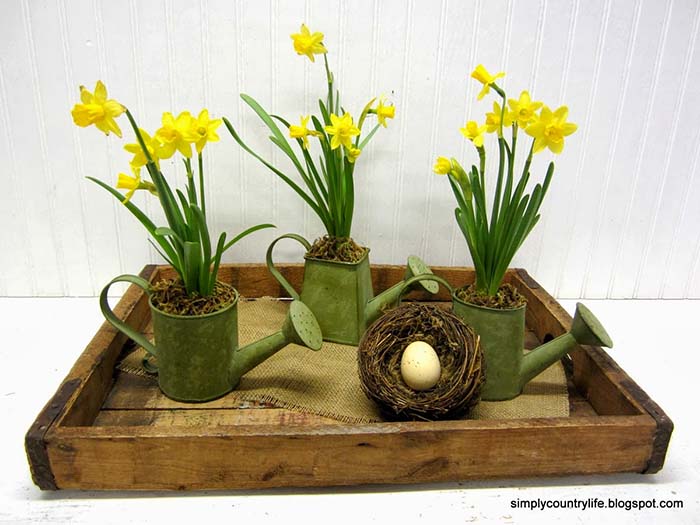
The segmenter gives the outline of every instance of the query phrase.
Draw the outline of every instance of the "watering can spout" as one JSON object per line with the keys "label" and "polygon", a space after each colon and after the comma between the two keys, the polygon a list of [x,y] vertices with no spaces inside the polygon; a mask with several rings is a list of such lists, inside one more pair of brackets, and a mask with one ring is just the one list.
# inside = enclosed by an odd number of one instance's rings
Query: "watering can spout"
{"label": "watering can spout", "polygon": [[[401,295],[405,290],[405,282],[418,275],[433,274],[428,265],[417,256],[408,256],[407,265],[403,280],[397,283],[368,301],[365,307],[365,319],[368,326],[381,316],[386,308],[395,305],[398,301]],[[417,281],[408,288],[421,287],[431,294],[437,293],[439,289],[437,282],[427,280]]]}
{"label": "watering can spout", "polygon": [[547,368],[560,359],[577,344],[599,346],[612,348],[613,343],[610,337],[600,322],[588,308],[581,303],[577,303],[576,311],[570,331],[536,348],[523,357],[520,373],[520,383],[521,387]]}
{"label": "watering can spout", "polygon": [[248,372],[289,344],[294,343],[318,351],[322,345],[322,334],[316,318],[306,305],[300,301],[295,300],[291,302],[290,307],[281,330],[259,340],[239,348],[234,353],[230,365],[231,384],[236,386],[242,375]]}

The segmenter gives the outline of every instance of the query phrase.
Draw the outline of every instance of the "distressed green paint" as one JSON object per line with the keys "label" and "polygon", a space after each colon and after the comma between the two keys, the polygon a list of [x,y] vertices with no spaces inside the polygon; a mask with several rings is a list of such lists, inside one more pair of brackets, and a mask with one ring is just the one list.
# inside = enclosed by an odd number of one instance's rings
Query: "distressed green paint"
{"label": "distressed green paint", "polygon": [[[150,302],[151,289],[149,283],[140,277],[129,275],[122,275],[112,280],[103,290],[100,296],[100,307],[106,319],[114,326],[144,348],[148,353],[157,358],[157,368],[145,360],[144,366],[153,371],[157,371],[160,388],[165,395],[175,400],[189,402],[205,402],[222,396],[236,387],[243,375],[290,343],[302,345],[317,351],[322,347],[321,329],[311,311],[300,301],[291,302],[282,330],[238,349],[238,292],[233,303],[225,308],[210,314],[195,316],[181,316],[164,313]],[[151,343],[148,339],[116,316],[109,306],[107,299],[110,286],[117,282],[128,282],[140,286],[148,294],[152,317],[155,343]]]}
{"label": "distressed green paint", "polygon": [[238,293],[235,302],[227,307],[214,313],[201,316],[177,316],[164,313],[150,304],[158,363],[158,379],[161,390],[170,398],[183,401],[206,401],[220,397],[229,392],[233,387],[230,377],[230,357],[238,345],[238,315],[237,311]]}
{"label": "distressed green paint", "polygon": [[520,395],[525,384],[568,353],[577,344],[582,344],[612,347],[612,341],[600,322],[584,305],[578,303],[571,331],[540,346],[524,355],[525,306],[516,309],[502,310],[483,307],[465,303],[453,294],[453,311],[479,334],[486,364],[486,378],[482,393],[482,399],[492,401],[511,399]]}
{"label": "distressed green paint", "polygon": [[368,250],[358,263],[348,263],[327,261],[310,258],[305,258],[304,282],[300,296],[302,300],[316,315],[326,340],[344,344],[356,345],[366,328],[366,320],[364,314],[364,307],[373,296]]}
{"label": "distressed green paint", "polygon": [[[349,345],[357,345],[369,325],[380,316],[383,310],[397,302],[403,289],[402,285],[405,280],[419,274],[430,274],[431,270],[422,260],[414,256],[409,257],[404,281],[398,283],[375,297],[372,285],[368,249],[360,261],[352,263],[329,261],[305,257],[304,276],[301,293],[298,293],[273,265],[272,252],[277,242],[283,239],[292,239],[302,244],[307,251],[312,247],[307,240],[297,234],[286,234],[274,240],[268,248],[266,260],[269,271],[293,298],[300,298],[314,314],[321,328],[324,340]],[[429,292],[436,293],[439,287],[434,281],[415,281],[415,286],[421,286]]]}

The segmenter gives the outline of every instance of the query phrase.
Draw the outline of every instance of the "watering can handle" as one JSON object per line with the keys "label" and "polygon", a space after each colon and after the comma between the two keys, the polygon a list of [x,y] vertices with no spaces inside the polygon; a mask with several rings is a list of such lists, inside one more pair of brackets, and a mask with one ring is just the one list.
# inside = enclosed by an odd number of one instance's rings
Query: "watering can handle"
{"label": "watering can handle", "polygon": [[150,283],[143,278],[133,275],[125,274],[115,278],[105,286],[100,295],[100,308],[106,320],[118,330],[126,335],[139,345],[143,347],[146,351],[150,355],[143,359],[142,363],[147,372],[156,373],[158,368],[147,360],[151,356],[157,356],[157,351],[155,346],[143,335],[128,325],[114,314],[108,303],[108,293],[111,286],[118,282],[128,282],[136,285],[143,289],[149,298],[151,293]]}
{"label": "watering can handle", "polygon": [[414,276],[406,280],[402,285],[399,291],[398,298],[399,304],[401,301],[401,297],[410,286],[417,282],[424,281],[432,281],[442,285],[452,294],[453,290],[452,286],[443,278],[431,273]]}
{"label": "watering can handle", "polygon": [[299,295],[287,280],[275,267],[272,258],[272,252],[278,241],[287,238],[295,240],[304,246],[307,251],[310,250],[311,246],[309,242],[304,238],[296,234],[290,233],[281,236],[274,240],[269,246],[266,255],[266,262],[268,269],[273,276],[293,299],[299,300],[300,299]]}

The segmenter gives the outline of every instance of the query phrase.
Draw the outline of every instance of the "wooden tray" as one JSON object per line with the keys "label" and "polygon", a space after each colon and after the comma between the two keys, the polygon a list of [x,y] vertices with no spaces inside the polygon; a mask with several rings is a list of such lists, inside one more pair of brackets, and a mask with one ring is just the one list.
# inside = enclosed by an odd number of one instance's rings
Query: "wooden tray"
{"label": "wooden tray", "polygon": [[[354,424],[262,405],[236,405],[228,398],[191,406],[169,400],[150,381],[115,370],[115,363],[130,342],[105,322],[26,434],[26,449],[34,482],[42,489],[220,489],[349,485],[383,483],[411,483],[493,478],[627,472],[654,473],[662,468],[673,425],[669,418],[600,347],[579,347],[565,360],[570,392],[570,418]],[[572,323],[569,314],[522,269],[510,270],[506,278],[528,298],[527,325],[531,336],[543,341],[562,334]],[[245,297],[284,297],[284,291],[261,264],[223,266],[219,278],[233,284]],[[115,309],[116,314],[141,330],[151,318],[145,293],[131,285]],[[405,268],[396,266],[373,266],[374,290],[382,290],[401,279]],[[464,268],[434,268],[434,272],[457,286],[473,280],[473,270]],[[169,268],[150,265],[140,275],[152,281],[173,276]],[[296,288],[302,283],[302,265],[278,266]],[[436,298],[415,292],[412,298],[426,300]],[[443,290],[438,300],[450,301]]]}

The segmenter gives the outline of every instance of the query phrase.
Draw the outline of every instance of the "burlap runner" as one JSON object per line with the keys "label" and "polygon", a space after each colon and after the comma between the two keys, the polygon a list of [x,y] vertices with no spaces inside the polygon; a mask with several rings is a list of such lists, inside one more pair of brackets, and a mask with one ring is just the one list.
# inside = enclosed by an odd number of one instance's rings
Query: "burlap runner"
{"label": "burlap runner", "polygon": [[[355,347],[325,342],[323,348],[317,352],[295,345],[290,345],[273,356],[243,377],[237,390],[228,395],[243,401],[265,401],[280,407],[311,413],[353,423],[382,421],[376,406],[362,392],[358,375]],[[526,386],[522,395],[510,401],[479,403],[470,417],[476,419],[502,419],[564,417],[570,415],[565,373],[559,361]],[[265,298],[251,301],[241,301],[239,305],[239,337],[241,345],[257,340],[278,330],[284,320],[288,303]],[[140,364],[144,351],[140,348],[122,360],[117,367],[123,371],[151,377],[141,369]]]}

